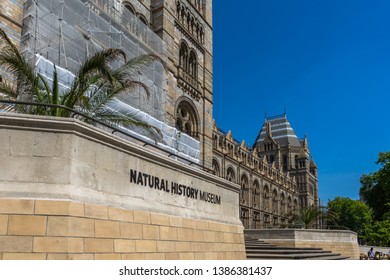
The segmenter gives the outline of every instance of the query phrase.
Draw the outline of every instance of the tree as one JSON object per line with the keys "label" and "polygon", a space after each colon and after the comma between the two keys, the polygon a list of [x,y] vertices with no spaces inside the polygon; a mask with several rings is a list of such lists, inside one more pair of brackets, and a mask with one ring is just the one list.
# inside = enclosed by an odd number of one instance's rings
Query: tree
{"label": "tree", "polygon": [[[4,31],[0,27],[0,65],[17,78],[17,85],[11,84],[5,80],[0,82],[0,92],[4,94],[9,98],[14,100],[18,99],[35,102],[63,106],[110,125],[120,125],[127,126],[132,125],[144,127],[151,131],[160,131],[139,119],[128,111],[120,102],[115,102],[119,96],[137,87],[142,87],[149,96],[148,87],[141,82],[134,80],[134,77],[138,76],[143,67],[155,61],[161,61],[157,56],[149,54],[136,57],[127,61],[126,55],[122,50],[111,48],[98,52],[86,60],[80,68],[69,88],[62,93],[59,84],[56,65],[54,68],[53,80],[51,84],[40,74],[28,62],[11,41]],[[33,114],[63,117],[69,117],[74,113],[64,108],[59,108],[40,106],[17,106],[13,108],[20,112]],[[84,121],[90,122],[88,118],[78,116]],[[114,62],[121,66],[113,68]]]}
{"label": "tree", "polygon": [[364,232],[365,227],[371,224],[372,220],[371,213],[368,206],[364,202],[344,197],[337,197],[333,200],[328,201],[327,209],[334,214],[334,221],[338,226],[342,226],[348,228],[353,231],[357,233],[361,236]]}
{"label": "tree", "polygon": [[375,222],[371,225],[366,228],[366,231],[364,237],[365,241],[370,245],[381,246],[386,246],[386,247],[390,246],[390,219],[385,219],[387,220],[377,221]]}
{"label": "tree", "polygon": [[381,220],[386,213],[390,211],[390,151],[379,153],[377,164],[381,166],[379,170],[368,175],[362,175],[360,179],[361,185],[360,192],[360,196],[369,207],[373,210],[374,220]]}
{"label": "tree", "polygon": [[320,220],[332,220],[332,214],[325,209],[312,205],[314,206],[308,207],[304,207],[296,209],[291,212],[287,215],[288,217],[291,221],[290,226],[293,227],[306,228],[304,229],[314,228],[318,227],[318,224]]}

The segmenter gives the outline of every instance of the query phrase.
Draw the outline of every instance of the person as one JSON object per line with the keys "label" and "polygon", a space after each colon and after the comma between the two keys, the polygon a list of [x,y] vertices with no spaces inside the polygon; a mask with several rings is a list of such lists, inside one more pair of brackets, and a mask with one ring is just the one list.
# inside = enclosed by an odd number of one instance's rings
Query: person
{"label": "person", "polygon": [[368,254],[367,252],[368,258],[369,260],[373,260],[375,255],[374,254],[373,248],[371,246],[371,248],[368,252]]}

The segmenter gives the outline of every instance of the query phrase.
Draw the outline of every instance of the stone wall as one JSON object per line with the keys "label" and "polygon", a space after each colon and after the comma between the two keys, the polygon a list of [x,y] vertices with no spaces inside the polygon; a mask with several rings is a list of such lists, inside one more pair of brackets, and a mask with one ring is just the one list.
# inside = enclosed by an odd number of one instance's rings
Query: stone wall
{"label": "stone wall", "polygon": [[109,259],[117,260],[134,259],[160,259],[164,260],[175,259],[244,259],[245,255],[243,242],[242,227],[213,222],[147,212],[130,210],[93,204],[61,200],[4,199],[0,199],[0,259],[37,259],[41,260],[70,259],[86,259],[90,260]]}
{"label": "stone wall", "polygon": [[356,260],[359,259],[359,247],[357,241],[357,235],[355,232],[344,230],[327,230],[305,229],[265,229],[263,230],[245,230],[245,233],[251,236],[268,242],[280,246],[308,248],[321,248],[325,250],[329,250],[335,253],[338,253]]}
{"label": "stone wall", "polygon": [[[0,160],[2,167],[0,171],[0,256],[4,259],[52,258],[69,259],[237,259],[245,259],[245,249],[243,237],[243,228],[238,216],[238,186],[201,170],[172,159],[149,146],[145,147],[73,119],[52,118],[2,114],[0,119]],[[165,182],[164,187],[150,187],[149,176]],[[138,172],[137,182],[131,182],[130,170]],[[183,193],[173,192],[175,184],[182,185]],[[201,198],[200,193],[209,194],[208,199]],[[184,186],[193,191],[184,193]]]}

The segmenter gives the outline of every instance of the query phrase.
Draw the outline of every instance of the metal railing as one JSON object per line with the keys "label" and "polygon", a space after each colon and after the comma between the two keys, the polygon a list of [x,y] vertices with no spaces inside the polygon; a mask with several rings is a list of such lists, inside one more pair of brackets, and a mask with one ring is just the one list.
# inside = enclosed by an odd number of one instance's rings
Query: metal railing
{"label": "metal railing", "polygon": [[8,100],[0,99],[0,103],[19,105],[32,106],[62,109],[72,113],[71,118],[78,116],[82,117],[92,122],[100,125],[112,130],[112,134],[118,132],[126,136],[136,140],[142,142],[144,147],[150,146],[166,154],[170,158],[173,156],[181,160],[185,161],[188,165],[193,166],[197,166],[202,170],[209,173],[214,174],[214,171],[200,164],[193,162],[188,159],[184,157],[170,152],[154,144],[146,142],[145,140],[129,133],[124,130],[106,123],[102,121],[96,119],[76,110],[70,108],[62,105],[33,102],[24,101]]}

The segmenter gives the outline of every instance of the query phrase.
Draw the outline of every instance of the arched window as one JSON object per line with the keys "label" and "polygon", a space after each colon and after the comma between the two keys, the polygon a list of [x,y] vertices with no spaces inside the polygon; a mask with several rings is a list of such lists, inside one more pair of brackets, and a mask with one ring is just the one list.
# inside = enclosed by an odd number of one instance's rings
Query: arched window
{"label": "arched window", "polygon": [[272,209],[274,214],[277,214],[278,208],[278,194],[276,190],[273,190],[272,195]]}
{"label": "arched window", "polygon": [[133,14],[136,15],[136,11],[132,5],[130,3],[126,2],[125,1],[124,6],[125,8]]}
{"label": "arched window", "polygon": [[148,26],[148,22],[145,16],[141,14],[138,14],[138,16],[141,22],[147,26]]}
{"label": "arched window", "polygon": [[218,161],[215,159],[213,159],[212,164],[213,172],[214,170],[214,175],[219,176],[220,176],[220,169]]}
{"label": "arched window", "polygon": [[228,167],[226,174],[226,178],[228,181],[235,182],[235,173],[232,167]]}
{"label": "arched window", "polygon": [[260,208],[260,188],[258,180],[255,180],[253,183],[253,201],[254,207],[259,208]]}
{"label": "arched window", "polygon": [[196,112],[194,108],[189,102],[184,100],[180,102],[177,108],[176,115],[176,127],[178,130],[183,132],[191,136],[191,137],[198,138],[198,121]]}
{"label": "arched window", "polygon": [[195,52],[196,51],[191,50],[189,56],[189,66],[187,71],[188,71],[190,75],[194,78],[197,78],[197,58]]}
{"label": "arched window", "polygon": [[244,173],[241,177],[241,201],[246,204],[248,204],[249,200],[249,183],[248,178]]}
{"label": "arched window", "polygon": [[188,47],[186,43],[185,42],[181,42],[179,54],[179,66],[184,70],[188,72]]}

